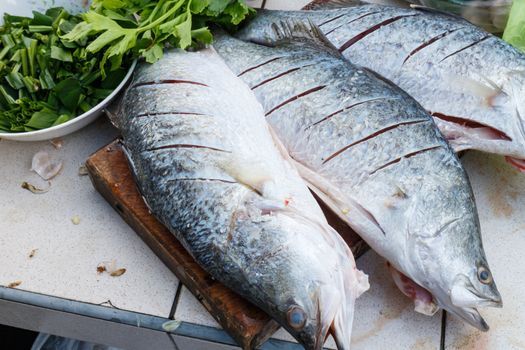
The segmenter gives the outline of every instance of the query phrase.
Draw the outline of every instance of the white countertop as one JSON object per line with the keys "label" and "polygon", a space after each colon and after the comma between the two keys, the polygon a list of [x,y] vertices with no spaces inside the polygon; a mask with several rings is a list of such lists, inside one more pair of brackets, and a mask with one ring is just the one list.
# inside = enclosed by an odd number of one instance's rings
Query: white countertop
{"label": "white countertop", "polygon": [[[79,167],[89,155],[116,137],[117,132],[102,118],[83,130],[65,138],[63,147],[57,151],[49,142],[19,143],[0,140],[0,158],[3,164],[0,169],[0,284],[5,286],[15,281],[22,281],[19,289],[97,304],[110,300],[118,308],[164,317],[168,317],[179,281],[94,189],[89,178],[78,174]],[[64,167],[61,173],[52,180],[49,192],[42,194],[34,194],[21,188],[23,180],[43,189],[49,185],[30,169],[33,155],[43,149],[54,157],[63,161]],[[115,260],[118,268],[126,268],[126,273],[119,277],[112,277],[105,273],[96,273],[99,263]],[[75,216],[80,217],[80,224],[74,225],[71,219]],[[32,249],[37,249],[33,258],[28,258]]]}

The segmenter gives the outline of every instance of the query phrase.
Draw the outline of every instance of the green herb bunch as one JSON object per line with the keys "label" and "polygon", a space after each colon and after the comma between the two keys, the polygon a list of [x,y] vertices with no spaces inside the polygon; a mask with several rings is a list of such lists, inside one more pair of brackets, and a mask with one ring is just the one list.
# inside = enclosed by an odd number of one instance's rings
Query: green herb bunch
{"label": "green herb bunch", "polygon": [[78,16],[73,16],[61,8],[53,8],[43,13],[34,12],[32,18],[4,15],[4,23],[0,28],[0,131],[16,132],[34,131],[63,123],[90,109],[112,92],[126,74],[125,66],[116,68],[103,79],[99,68],[104,55],[89,52],[86,48],[89,43],[87,39],[71,42],[60,37],[67,34],[83,19]]}
{"label": "green herb bunch", "polygon": [[135,57],[140,56],[144,57],[147,62],[154,63],[162,57],[164,47],[169,46],[185,49],[191,46],[196,46],[212,43],[212,34],[206,25],[213,23],[232,28],[236,26],[249,16],[256,12],[246,4],[244,0],[94,0],[90,11],[83,15],[84,21],[79,24],[63,38],[72,42],[88,39],[92,41],[87,47],[88,52],[93,53],[104,52],[100,65],[103,76],[107,59],[111,62],[111,69],[117,69],[121,64],[123,56],[132,51]]}
{"label": "green herb bunch", "polygon": [[242,0],[94,0],[89,11],[77,16],[71,15],[61,8],[49,9],[45,14],[34,12],[33,18],[5,15],[0,31],[0,130],[12,132],[32,131],[49,127],[65,122],[90,109],[111,93],[122,80],[133,59],[141,57],[151,64],[162,58],[164,47],[176,47],[184,49],[212,43],[213,37],[207,25],[214,24],[233,29],[256,12]]}

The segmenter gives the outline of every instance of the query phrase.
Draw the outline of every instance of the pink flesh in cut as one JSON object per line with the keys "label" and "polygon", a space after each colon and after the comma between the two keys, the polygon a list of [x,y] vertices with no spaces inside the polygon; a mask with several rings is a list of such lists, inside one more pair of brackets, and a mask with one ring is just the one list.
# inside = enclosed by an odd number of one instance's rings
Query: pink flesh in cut
{"label": "pink flesh in cut", "polygon": [[507,156],[506,155],[505,159],[507,162],[519,170],[520,172],[525,173],[525,160],[523,159],[519,159]]}
{"label": "pink flesh in cut", "polygon": [[465,118],[451,116],[436,112],[430,114],[435,118],[458,125],[465,130],[467,130],[471,133],[476,135],[480,138],[490,140],[498,140],[513,141],[510,137],[503,132],[492,127],[485,125],[479,123]]}
{"label": "pink flesh in cut", "polygon": [[[432,113],[433,117],[444,121],[453,123],[457,125],[472,135],[474,135],[479,139],[512,141],[512,139],[504,133],[496,129],[474,122],[465,119],[454,117],[449,116],[439,113]],[[525,159],[520,159],[508,156],[504,157],[507,162],[516,168],[521,172],[525,173]],[[448,140],[453,142],[454,138],[453,137]]]}

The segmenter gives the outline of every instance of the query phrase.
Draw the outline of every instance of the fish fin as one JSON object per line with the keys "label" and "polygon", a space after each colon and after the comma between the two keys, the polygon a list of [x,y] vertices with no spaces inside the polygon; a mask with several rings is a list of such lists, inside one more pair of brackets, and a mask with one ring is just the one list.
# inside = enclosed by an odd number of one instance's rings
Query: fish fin
{"label": "fish fin", "polygon": [[262,197],[259,203],[260,209],[265,213],[269,213],[281,210],[288,210],[290,205],[294,200],[289,192],[282,191],[281,186],[276,186],[279,182],[269,170],[270,168],[263,162],[255,160],[246,160],[233,157],[224,168],[225,172],[239,183],[254,191]]}
{"label": "fish fin", "polygon": [[295,162],[291,157],[288,152],[288,151],[273,128],[270,124],[267,124],[270,134],[276,146],[280,153],[286,161],[288,161],[291,165],[295,167]]}
{"label": "fish fin", "polygon": [[103,109],[106,115],[110,121],[113,126],[120,130],[122,126],[120,122],[122,118],[122,109],[124,98],[126,94],[127,93],[120,93],[110,105]]}
{"label": "fish fin", "polygon": [[303,10],[322,10],[342,8],[349,7],[353,7],[360,6],[367,3],[363,1],[357,0],[315,0],[310,3],[303,8]]}
{"label": "fish fin", "polygon": [[525,81],[525,71],[521,70],[516,70],[509,73],[510,77],[509,81],[510,91],[507,92],[507,94],[511,99],[516,112],[516,116],[518,125],[517,125],[523,139],[525,139],[525,120],[521,118],[525,118],[525,105],[523,102],[523,98],[525,90],[523,82]]}
{"label": "fish fin", "polygon": [[486,107],[493,107],[496,105],[497,97],[503,94],[507,94],[500,87],[487,77],[483,76],[479,77],[487,83],[470,78],[466,77],[460,77],[453,75],[448,75],[444,77],[450,82],[450,86],[456,88],[460,88],[461,91],[467,91],[471,94],[480,98],[485,101]]}
{"label": "fish fin", "polygon": [[413,300],[414,304],[414,310],[419,313],[429,316],[434,315],[439,309],[438,305],[434,301],[432,295],[427,290],[420,286],[395,268],[387,261],[387,266],[396,285],[403,294]]}
{"label": "fish fin", "polygon": [[380,74],[373,70],[369,68],[365,67],[360,67],[361,69],[375,77],[375,78],[384,82],[395,88],[399,89],[397,85],[394,82]]}
{"label": "fish fin", "polygon": [[415,10],[432,14],[441,15],[449,17],[466,22],[472,24],[471,22],[464,18],[458,15],[452,13],[437,9],[424,6],[425,5],[410,4],[410,6],[409,7]]}
{"label": "fish fin", "polygon": [[252,189],[261,195],[263,195],[264,190],[263,188],[265,184],[273,180],[272,174],[267,171],[265,165],[255,160],[253,161],[249,161],[238,159],[234,156],[230,161],[226,162],[224,168],[227,174],[240,183]]}
{"label": "fish fin", "polygon": [[124,141],[125,140],[119,139],[119,143],[124,154],[131,171],[132,177],[137,186],[136,186],[149,212],[150,213],[154,213],[151,208],[151,207],[143,193],[139,182],[137,176],[138,174],[137,169],[133,160],[130,152]]}
{"label": "fish fin", "polygon": [[119,117],[118,119],[119,112],[119,108],[114,106],[116,105],[114,104],[111,105],[104,109],[104,112],[108,118],[112,125],[118,129],[120,129],[121,125],[119,122]]}
{"label": "fish fin", "polygon": [[316,194],[322,202],[326,204],[337,216],[351,227],[358,233],[366,231],[379,231],[379,233],[386,236],[386,233],[372,214],[365,208],[356,201],[343,193],[333,185],[331,184],[321,176],[300,163],[294,162],[301,176],[305,181],[312,192]]}
{"label": "fish fin", "polygon": [[326,37],[318,27],[318,26],[309,19],[305,20],[288,19],[277,22],[271,23],[271,27],[274,32],[274,37],[276,38],[273,44],[276,46],[283,43],[287,43],[291,41],[303,40],[317,45],[331,52],[338,57],[343,58],[342,54],[337,49]]}
{"label": "fish fin", "polygon": [[134,163],[132,159],[131,154],[123,139],[119,139],[118,142],[119,143],[124,154],[126,159],[127,159],[131,172],[134,177],[136,177],[137,173],[137,171]]}

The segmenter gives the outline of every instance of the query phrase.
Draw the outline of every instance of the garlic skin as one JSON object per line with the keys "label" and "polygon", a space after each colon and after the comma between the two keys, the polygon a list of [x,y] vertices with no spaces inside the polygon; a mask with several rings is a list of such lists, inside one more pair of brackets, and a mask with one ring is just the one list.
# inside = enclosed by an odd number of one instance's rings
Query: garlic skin
{"label": "garlic skin", "polygon": [[49,180],[53,178],[59,174],[63,167],[63,163],[59,162],[53,161],[48,153],[44,151],[40,151],[33,156],[31,170],[35,172],[42,178],[45,180]]}

